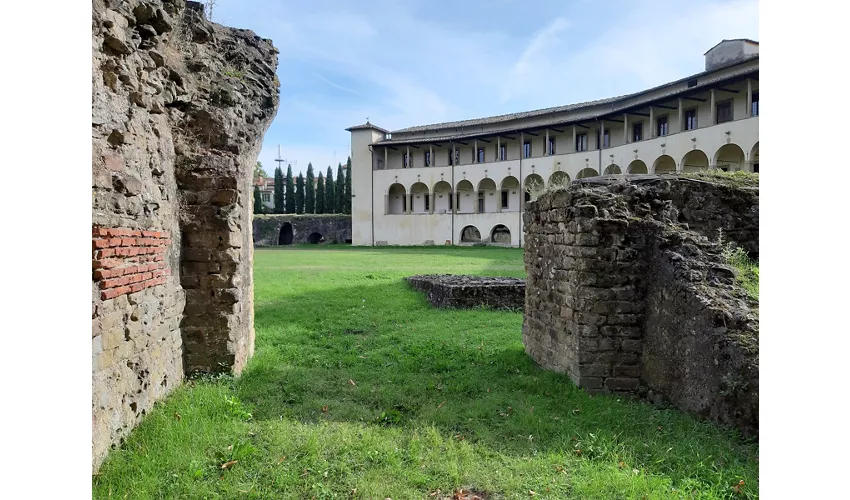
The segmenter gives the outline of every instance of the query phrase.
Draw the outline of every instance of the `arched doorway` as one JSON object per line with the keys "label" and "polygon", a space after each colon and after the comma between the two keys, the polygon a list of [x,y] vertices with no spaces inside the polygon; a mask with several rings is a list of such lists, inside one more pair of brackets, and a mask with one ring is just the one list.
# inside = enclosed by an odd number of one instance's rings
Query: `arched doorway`
{"label": "arched doorway", "polygon": [[462,180],[457,184],[456,191],[456,204],[458,213],[475,213],[475,205],[477,202],[477,196],[474,195],[474,188],[470,181],[466,180]]}
{"label": "arched doorway", "polygon": [[479,230],[474,226],[470,225],[463,228],[461,232],[461,243],[472,243],[481,241],[481,236]]}
{"label": "arched doorway", "polygon": [[672,173],[676,172],[676,167],[675,160],[671,156],[667,155],[662,155],[654,162],[653,169],[653,173],[659,174],[668,173]]}
{"label": "arched doorway", "polygon": [[735,143],[728,143],[719,148],[715,155],[715,164],[719,169],[730,172],[741,171],[745,169],[744,151]]}
{"label": "arched doorway", "polygon": [[537,174],[530,174],[525,179],[523,184],[524,186],[524,200],[527,202],[535,200],[544,189],[545,185],[543,178]]}
{"label": "arched doorway", "polygon": [[593,177],[599,176],[599,173],[594,169],[590,168],[586,168],[579,171],[576,177],[578,179]]}
{"label": "arched doorway", "polygon": [[421,182],[417,182],[412,185],[410,191],[411,195],[412,213],[422,214],[430,212],[431,203],[428,186]]}
{"label": "arched doorway", "polygon": [[496,185],[494,180],[490,178],[485,178],[478,184],[477,197],[477,213],[497,212],[497,208]]}
{"label": "arched doorway", "polygon": [[759,173],[759,143],[757,142],[753,147],[750,157],[751,171],[755,173]]}
{"label": "arched doorway", "polygon": [[407,210],[407,197],[405,188],[401,184],[395,183],[389,187],[388,194],[388,207],[387,214],[404,214]]}
{"label": "arched doorway", "polygon": [[682,172],[696,172],[708,169],[709,165],[709,161],[707,156],[703,151],[696,149],[688,152],[682,159]]}
{"label": "arched doorway", "polygon": [[646,164],[641,160],[634,160],[628,165],[627,172],[630,174],[647,174],[648,170]]}
{"label": "arched doorway", "polygon": [[293,231],[292,224],[286,221],[281,228],[279,234],[278,245],[291,245],[293,242]]}
{"label": "arched doorway", "polygon": [[325,239],[321,234],[317,232],[313,232],[308,236],[307,241],[310,244],[317,244],[321,243],[325,241]]}
{"label": "arched doorway", "polygon": [[604,175],[617,175],[622,174],[622,172],[619,166],[615,164],[612,164],[605,168]]}
{"label": "arched doorway", "polygon": [[434,208],[433,212],[439,214],[451,213],[453,208],[452,201],[451,185],[445,181],[438,181],[433,188],[433,200]]}
{"label": "arched doorway", "polygon": [[509,229],[505,225],[500,224],[493,227],[491,232],[491,236],[490,241],[494,243],[509,244],[511,243],[511,234]]}
{"label": "arched doorway", "polygon": [[556,171],[552,173],[549,179],[549,186],[559,186],[566,187],[571,181],[570,176],[566,172],[562,171]]}
{"label": "arched doorway", "polygon": [[501,211],[519,211],[520,194],[519,183],[518,179],[512,176],[508,176],[502,180],[500,192],[499,206]]}

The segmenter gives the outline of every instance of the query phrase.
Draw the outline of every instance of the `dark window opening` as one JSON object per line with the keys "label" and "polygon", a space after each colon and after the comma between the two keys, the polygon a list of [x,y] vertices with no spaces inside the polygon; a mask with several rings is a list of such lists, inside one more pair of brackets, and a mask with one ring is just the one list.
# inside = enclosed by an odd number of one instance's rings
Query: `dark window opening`
{"label": "dark window opening", "polygon": [[430,209],[430,197],[429,193],[424,195],[425,211],[429,211]]}
{"label": "dark window opening", "polygon": [[424,159],[425,165],[426,167],[431,166],[431,156],[430,151],[426,151],[425,153],[424,151]]}
{"label": "dark window opening", "polygon": [[454,160],[453,157],[452,150],[450,150],[446,153],[448,153],[448,165],[451,166],[454,164],[453,161]]}
{"label": "dark window opening", "polygon": [[608,148],[606,147],[610,147],[610,132],[606,129],[603,134],[603,147]]}
{"label": "dark window opening", "polygon": [[754,163],[753,166],[753,171],[754,173],[758,173],[759,171],[759,165],[758,163]]}
{"label": "dark window opening", "polygon": [[529,192],[527,190],[524,194],[524,199],[526,204],[531,201],[531,196]]}
{"label": "dark window opening", "polygon": [[758,92],[753,92],[752,95],[752,101],[751,112],[752,116],[758,116],[759,114],[759,96]]}
{"label": "dark window opening", "polygon": [[731,100],[726,102],[718,103],[716,107],[716,119],[718,124],[721,123],[728,122],[733,120],[732,104]]}
{"label": "dark window opening", "polygon": [[455,159],[455,165],[460,165],[460,151],[461,150],[457,149],[455,151],[455,156],[454,161]]}
{"label": "dark window opening", "polygon": [[523,146],[523,150],[524,158],[531,158],[532,146],[530,141],[526,141]]}
{"label": "dark window opening", "polygon": [[507,160],[507,149],[506,145],[500,145],[499,148],[499,155],[498,159],[499,161],[503,161]]}
{"label": "dark window opening", "polygon": [[483,148],[478,148],[477,155],[477,162],[480,163],[484,163],[485,161],[485,149]]}
{"label": "dark window opening", "polygon": [[484,213],[485,211],[485,200],[484,196],[485,196],[484,192],[479,192],[478,195],[478,209],[479,213]]}
{"label": "dark window opening", "polygon": [[318,244],[325,241],[325,239],[320,233],[316,232],[309,234],[307,241],[310,244]]}
{"label": "dark window opening", "polygon": [[548,149],[549,147],[548,154],[551,155],[555,155],[556,153],[556,149],[555,147],[556,143],[555,138],[550,138],[549,140]]}
{"label": "dark window opening", "polygon": [[384,164],[383,160],[377,160],[377,169],[379,170],[383,170],[384,168]]}
{"label": "dark window opening", "polygon": [[664,136],[668,135],[668,120],[667,116],[662,116],[657,119],[657,136]]}
{"label": "dark window opening", "polygon": [[409,165],[409,161],[410,159],[408,154],[406,153],[404,154],[403,155],[403,168],[407,168],[411,165]]}
{"label": "dark window opening", "polygon": [[503,190],[501,194],[501,208],[504,209],[508,209],[509,207],[509,191],[507,190]]}
{"label": "dark window opening", "polygon": [[406,213],[407,211],[407,195],[402,195],[402,213]]}
{"label": "dark window opening", "polygon": [[293,242],[293,228],[291,223],[287,222],[280,228],[279,238],[278,245],[291,245]]}
{"label": "dark window opening", "polygon": [[697,127],[697,109],[690,109],[685,111],[685,130],[695,130]]}
{"label": "dark window opening", "polygon": [[448,196],[448,210],[453,210],[453,205],[454,195],[453,197],[450,193]]}
{"label": "dark window opening", "polygon": [[576,152],[582,152],[587,150],[587,137],[586,133],[576,135]]}
{"label": "dark window opening", "polygon": [[643,139],[642,128],[642,122],[638,122],[638,123],[633,124],[633,141],[638,142],[636,141],[640,141]]}

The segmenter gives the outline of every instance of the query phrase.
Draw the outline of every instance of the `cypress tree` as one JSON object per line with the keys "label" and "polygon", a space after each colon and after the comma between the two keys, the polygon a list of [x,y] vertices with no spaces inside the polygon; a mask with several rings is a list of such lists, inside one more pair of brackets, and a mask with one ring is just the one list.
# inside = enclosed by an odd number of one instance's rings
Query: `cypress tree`
{"label": "cypress tree", "polygon": [[260,191],[259,186],[255,185],[254,187],[253,200],[254,205],[253,210],[253,214],[264,214],[264,208]]}
{"label": "cypress tree", "polygon": [[296,209],[295,188],[293,180],[291,165],[288,165],[285,184],[286,190],[285,211],[279,213],[287,213],[292,214],[296,213]]}
{"label": "cypress tree", "polygon": [[345,213],[345,199],[344,190],[345,186],[344,182],[342,166],[340,162],[338,165],[336,182],[335,187],[335,194],[336,198],[335,203],[335,207],[336,213],[340,214]]}
{"label": "cypress tree", "polygon": [[282,171],[279,166],[275,168],[274,181],[274,193],[273,198],[274,204],[273,213],[285,213],[284,200],[284,185]]}
{"label": "cypress tree", "polygon": [[352,174],[351,167],[351,160],[350,155],[347,160],[346,169],[345,188],[344,192],[345,204],[345,208],[344,212],[347,214],[352,214],[352,195],[351,178]]}
{"label": "cypress tree", "polygon": [[309,214],[315,213],[315,179],[312,164],[308,163],[306,178],[305,193],[305,212]]}
{"label": "cypress tree", "polygon": [[316,214],[325,214],[325,185],[323,173],[319,172],[317,181],[316,192]]}
{"label": "cypress tree", "polygon": [[327,170],[327,175],[325,181],[325,213],[331,214],[335,213],[335,190],[332,167],[329,166]]}
{"label": "cypress tree", "polygon": [[304,214],[305,193],[305,189],[304,178],[300,172],[296,180],[295,198],[296,210],[296,214]]}

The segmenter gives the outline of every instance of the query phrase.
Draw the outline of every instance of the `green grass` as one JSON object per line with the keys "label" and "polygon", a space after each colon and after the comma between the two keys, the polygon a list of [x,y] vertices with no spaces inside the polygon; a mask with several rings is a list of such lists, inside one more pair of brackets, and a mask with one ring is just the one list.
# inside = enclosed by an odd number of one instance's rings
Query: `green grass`
{"label": "green grass", "polygon": [[[736,434],[670,409],[659,409],[641,402],[584,394],[565,377],[539,369],[524,352],[521,338],[522,314],[511,312],[431,309],[422,295],[409,289],[400,278],[413,274],[437,272],[524,276],[521,250],[499,248],[314,248],[258,249],[255,254],[256,354],[241,377],[201,380],[185,384],[152,410],[119,450],[114,450],[93,482],[95,498],[323,498],[448,498],[456,488],[470,488],[509,498],[569,498],[758,498],[758,445],[741,441]],[[743,479],[740,494],[732,488]],[[237,461],[224,470],[221,464]]]}
{"label": "green grass", "polygon": [[737,277],[738,281],[748,294],[758,302],[759,296],[759,267],[758,263],[751,260],[745,250],[732,244],[726,244],[723,248],[723,256],[727,263],[737,270]]}

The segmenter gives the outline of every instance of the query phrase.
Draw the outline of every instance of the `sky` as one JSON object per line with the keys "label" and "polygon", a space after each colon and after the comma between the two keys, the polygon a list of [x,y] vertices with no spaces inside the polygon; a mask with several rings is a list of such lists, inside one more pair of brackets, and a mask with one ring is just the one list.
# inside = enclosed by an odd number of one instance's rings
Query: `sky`
{"label": "sky", "polygon": [[350,153],[350,134],[345,128],[367,122],[392,130],[419,125],[540,109],[632,93],[704,71],[704,53],[723,38],[747,38],[758,40],[758,2],[754,0],[606,0],[371,0],[367,2],[344,0],[216,0],[211,19],[218,24],[247,29],[273,41],[279,53],[280,108],[266,135],[259,158],[268,174],[272,176],[279,149],[295,173],[304,172],[311,161],[317,173],[346,160]]}

